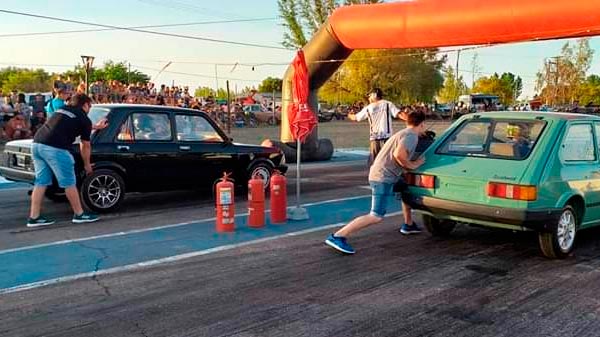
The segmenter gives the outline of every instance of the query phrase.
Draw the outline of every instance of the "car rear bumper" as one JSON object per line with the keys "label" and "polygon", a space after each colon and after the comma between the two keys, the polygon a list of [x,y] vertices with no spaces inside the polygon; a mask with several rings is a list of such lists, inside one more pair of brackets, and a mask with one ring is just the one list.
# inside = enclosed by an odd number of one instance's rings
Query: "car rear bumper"
{"label": "car rear bumper", "polygon": [[480,223],[482,222],[497,223],[523,227],[525,229],[529,229],[537,231],[549,231],[558,221],[562,212],[562,209],[537,209],[533,210],[505,208],[452,201],[425,196],[416,196],[407,194],[402,197],[413,209],[418,210],[425,211],[441,218],[450,216],[473,220]]}
{"label": "car rear bumper", "polygon": [[35,172],[26,171],[10,168],[4,167],[0,167],[0,175],[9,180],[17,182],[23,182],[33,184],[35,180]]}

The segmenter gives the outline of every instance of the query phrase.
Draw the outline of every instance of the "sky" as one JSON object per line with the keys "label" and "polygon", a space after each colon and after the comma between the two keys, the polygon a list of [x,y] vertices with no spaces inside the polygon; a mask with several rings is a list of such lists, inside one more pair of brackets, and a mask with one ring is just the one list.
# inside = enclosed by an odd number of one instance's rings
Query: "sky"
{"label": "sky", "polygon": [[[65,71],[81,63],[81,55],[93,55],[95,66],[109,60],[129,62],[132,68],[148,74],[154,83],[194,87],[201,86],[225,88],[225,81],[229,78],[231,91],[240,91],[247,86],[256,86],[267,76],[282,77],[295,52],[287,50],[241,46],[115,30],[111,31],[12,37],[2,35],[88,29],[94,28],[88,26],[0,13],[0,67],[17,66],[32,68],[43,68],[50,72]],[[45,0],[1,0],[0,9],[125,27],[245,19],[269,19],[264,21],[209,24],[163,28],[147,28],[151,30],[200,37],[280,47],[284,31],[275,0],[223,0],[219,1],[193,0],[88,0],[64,0],[49,2]],[[458,69],[470,87],[472,80],[472,58],[476,52],[480,71],[475,78],[495,73],[511,72],[522,77],[524,84],[522,98],[534,96],[535,73],[542,68],[545,58],[558,55],[562,46],[567,40],[521,43],[462,51]],[[600,74],[600,38],[593,38],[590,43],[596,54],[590,73]],[[456,52],[448,53],[448,64],[454,66],[456,62]],[[278,64],[252,67],[242,65],[232,66],[236,63],[247,64],[274,63]],[[163,73],[159,70],[171,62]]]}

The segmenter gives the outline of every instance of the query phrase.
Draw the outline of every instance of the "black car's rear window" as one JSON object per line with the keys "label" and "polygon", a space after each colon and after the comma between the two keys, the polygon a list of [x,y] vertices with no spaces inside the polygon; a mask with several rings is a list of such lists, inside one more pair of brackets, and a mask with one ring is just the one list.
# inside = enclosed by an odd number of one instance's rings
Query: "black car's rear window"
{"label": "black car's rear window", "polygon": [[484,119],[473,119],[463,122],[438,148],[436,153],[442,154],[472,156],[476,157],[497,158],[520,160],[527,158],[540,137],[546,124],[545,121],[532,120]]}
{"label": "black car's rear window", "polygon": [[109,109],[98,107],[92,107],[89,112],[88,115],[89,119],[92,121],[92,125],[98,123],[101,119],[106,117],[110,111]]}

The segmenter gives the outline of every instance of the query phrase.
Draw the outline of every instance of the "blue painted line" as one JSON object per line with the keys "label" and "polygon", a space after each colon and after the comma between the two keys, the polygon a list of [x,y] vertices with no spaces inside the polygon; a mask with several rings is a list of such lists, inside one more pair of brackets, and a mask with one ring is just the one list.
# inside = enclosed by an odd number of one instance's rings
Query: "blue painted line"
{"label": "blue painted line", "polygon": [[[0,290],[28,285],[33,283],[140,263],[209,249],[227,245],[237,244],[342,222],[346,222],[359,215],[365,214],[370,208],[370,197],[359,198],[305,206],[310,215],[310,220],[293,222],[279,225],[267,223],[266,228],[254,229],[247,227],[245,217],[236,217],[237,230],[233,233],[215,233],[214,228],[214,220],[206,220],[175,227],[171,227],[110,237],[94,238],[86,240],[33,247],[0,252]],[[387,210],[391,213],[399,210],[399,202],[391,202]]]}

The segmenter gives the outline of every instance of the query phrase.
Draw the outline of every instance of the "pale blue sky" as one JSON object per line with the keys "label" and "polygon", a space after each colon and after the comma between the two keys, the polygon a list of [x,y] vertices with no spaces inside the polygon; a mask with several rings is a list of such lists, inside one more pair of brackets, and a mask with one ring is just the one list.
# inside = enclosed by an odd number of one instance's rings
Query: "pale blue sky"
{"label": "pale blue sky", "polygon": [[[0,67],[11,65],[29,66],[40,65],[50,71],[60,71],[69,68],[79,62],[82,54],[94,55],[100,63],[107,60],[128,61],[136,68],[152,76],[155,82],[191,86],[215,86],[215,63],[289,63],[293,57],[293,52],[284,50],[254,48],[120,31],[101,32],[22,37],[1,37]],[[208,1],[178,0],[114,0],[92,1],[63,0],[50,2],[39,0],[3,0],[0,5],[2,9],[121,26],[136,26],[253,18],[273,18],[278,16],[276,0],[257,0],[253,1],[237,0]],[[532,96],[536,73],[542,66],[544,57],[557,55],[565,41],[542,42],[515,44],[462,52],[460,68],[467,84],[471,85],[471,60],[474,52],[478,53],[482,75],[509,71],[521,76],[524,82],[524,96]],[[237,41],[268,45],[279,45],[283,34],[280,19],[270,21],[203,25],[173,28],[154,28],[153,30],[218,39]],[[0,13],[0,35],[6,34],[86,29],[91,27],[76,24],[64,23]],[[254,71],[248,67],[217,66],[220,87],[224,87],[226,78],[231,78],[231,89],[256,85],[267,76],[282,77],[286,65],[256,67]],[[600,55],[596,55],[591,72],[600,74]],[[597,54],[600,49],[600,38],[594,38],[591,43]],[[157,77],[158,70],[169,61],[173,62],[164,73]],[[455,65],[455,54],[451,53],[448,59],[450,65]],[[167,71],[189,74],[193,75],[174,74]],[[194,64],[189,62],[209,63],[205,64]]]}

